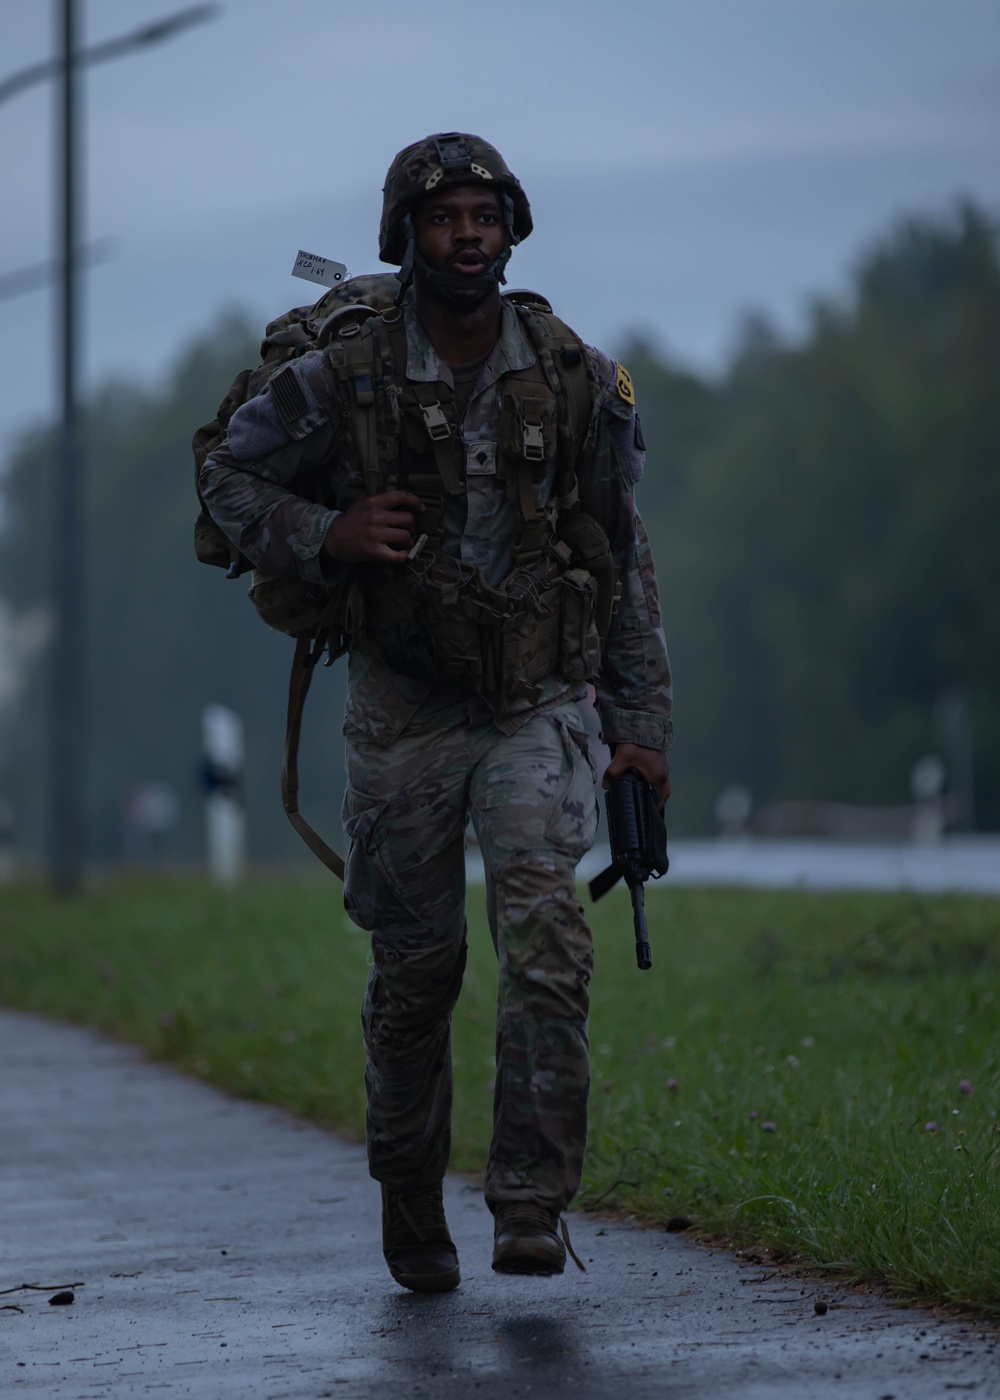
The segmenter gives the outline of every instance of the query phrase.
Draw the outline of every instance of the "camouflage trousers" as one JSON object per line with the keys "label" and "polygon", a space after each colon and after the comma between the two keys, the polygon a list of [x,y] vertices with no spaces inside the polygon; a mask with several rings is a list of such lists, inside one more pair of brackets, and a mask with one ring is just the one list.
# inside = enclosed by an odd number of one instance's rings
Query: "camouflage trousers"
{"label": "camouflage trousers", "polygon": [[498,960],[494,1128],[484,1186],[488,1204],[527,1200],[561,1211],[578,1190],[585,1144],[589,1085],[588,1006],[593,957],[591,935],[575,893],[575,867],[596,835],[597,810],[586,734],[574,703],[533,714],[513,735],[502,734],[491,721],[471,722],[467,703],[462,717],[403,735],[387,748],[350,736],[344,818],[351,845],[345,880],[345,905],[353,921],[372,934],[373,963],[362,1010],[367,1092],[366,1137],[371,1175],[395,1190],[419,1190],[441,1181],[449,1157],[452,1078],[450,1023],[466,964],[465,833],[471,815],[485,862],[489,924]]}

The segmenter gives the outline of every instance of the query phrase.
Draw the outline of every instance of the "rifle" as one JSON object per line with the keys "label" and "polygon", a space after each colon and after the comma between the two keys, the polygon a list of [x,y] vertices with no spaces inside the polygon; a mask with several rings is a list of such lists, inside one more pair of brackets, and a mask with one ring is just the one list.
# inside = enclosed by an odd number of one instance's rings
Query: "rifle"
{"label": "rifle", "polygon": [[623,877],[630,890],[634,917],[637,967],[648,971],[652,963],[644,905],[644,884],[652,876],[659,879],[669,868],[666,825],[651,784],[635,769],[631,768],[610,784],[606,796],[606,802],[612,863],[589,883],[590,897],[596,902]]}

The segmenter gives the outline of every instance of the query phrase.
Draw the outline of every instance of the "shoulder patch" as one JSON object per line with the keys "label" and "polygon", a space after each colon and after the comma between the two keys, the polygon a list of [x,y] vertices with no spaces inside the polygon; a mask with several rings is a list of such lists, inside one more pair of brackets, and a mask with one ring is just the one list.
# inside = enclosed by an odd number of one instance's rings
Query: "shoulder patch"
{"label": "shoulder patch", "polygon": [[292,366],[287,366],[272,377],[269,382],[271,393],[281,419],[287,425],[292,424],[307,411],[308,402]]}
{"label": "shoulder patch", "polygon": [[620,362],[615,365],[616,375],[616,390],[620,398],[632,408],[635,404],[635,393],[632,381],[628,372]]}

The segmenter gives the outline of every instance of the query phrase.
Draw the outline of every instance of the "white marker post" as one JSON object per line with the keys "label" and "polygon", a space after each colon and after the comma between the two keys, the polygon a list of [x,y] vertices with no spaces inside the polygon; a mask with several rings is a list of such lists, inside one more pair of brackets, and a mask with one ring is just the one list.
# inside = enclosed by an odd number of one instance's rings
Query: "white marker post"
{"label": "white marker post", "polygon": [[246,821],[241,792],[244,757],[244,728],[242,719],[236,712],[221,704],[210,704],[202,711],[202,740],[203,754],[202,777],[205,799],[207,862],[210,877],[215,883],[229,885],[237,883],[244,876],[246,863]]}
{"label": "white marker post", "polygon": [[753,807],[752,795],[747,787],[737,784],[732,784],[721,790],[715,800],[714,813],[721,839],[732,840],[747,838],[750,834],[748,825]]}
{"label": "white marker post", "polygon": [[943,761],[937,754],[928,754],[916,761],[911,771],[910,780],[911,791],[914,801],[914,812],[911,831],[913,843],[920,845],[932,845],[940,843],[944,835],[945,815],[943,797],[947,770]]}

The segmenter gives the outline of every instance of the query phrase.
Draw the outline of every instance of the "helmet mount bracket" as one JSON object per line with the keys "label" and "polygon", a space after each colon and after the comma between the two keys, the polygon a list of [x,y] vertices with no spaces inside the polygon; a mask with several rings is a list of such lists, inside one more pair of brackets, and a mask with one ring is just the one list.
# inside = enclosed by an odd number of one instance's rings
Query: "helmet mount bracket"
{"label": "helmet mount bracket", "polygon": [[459,132],[441,133],[434,140],[441,170],[447,173],[471,168],[472,156],[465,136]]}

